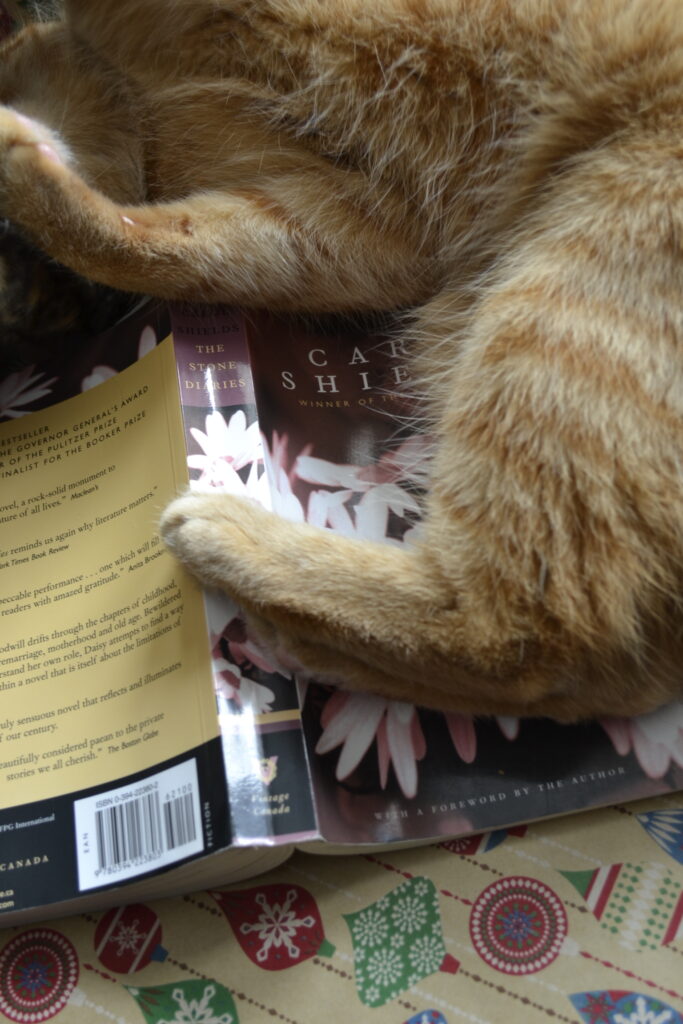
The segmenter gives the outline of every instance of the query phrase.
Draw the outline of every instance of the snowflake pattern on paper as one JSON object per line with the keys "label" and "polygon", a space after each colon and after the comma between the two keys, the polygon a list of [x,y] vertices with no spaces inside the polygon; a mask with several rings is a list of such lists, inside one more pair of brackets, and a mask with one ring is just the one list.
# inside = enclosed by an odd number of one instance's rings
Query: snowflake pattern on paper
{"label": "snowflake pattern on paper", "polygon": [[438,895],[432,882],[425,878],[415,878],[404,883],[363,910],[344,916],[353,941],[356,986],[360,999],[365,1005],[373,1007],[384,1005],[429,975],[441,969],[446,953],[442,935]]}
{"label": "snowflake pattern on paper", "polygon": [[129,987],[128,992],[137,1002],[148,1024],[240,1024],[232,994],[222,985],[216,981],[192,980],[152,987]]}
{"label": "snowflake pattern on paper", "polygon": [[292,889],[287,892],[285,900],[280,904],[276,902],[269,904],[264,893],[258,893],[255,897],[255,901],[263,909],[257,921],[252,923],[242,922],[240,929],[241,935],[256,934],[261,945],[256,954],[256,959],[260,962],[266,961],[272,948],[285,947],[290,958],[297,959],[300,955],[300,949],[294,940],[300,928],[312,928],[316,920],[310,915],[299,919],[291,907],[297,897],[297,891]]}
{"label": "snowflake pattern on paper", "polygon": [[234,1024],[235,1019],[231,1013],[214,1014],[211,1008],[210,1003],[215,994],[215,986],[207,985],[200,999],[192,999],[184,993],[181,988],[174,989],[171,996],[178,1005],[178,1010],[171,1022],[160,1018],[157,1024]]}
{"label": "snowflake pattern on paper", "polygon": [[424,928],[428,919],[428,911],[421,899],[418,895],[407,894],[402,898],[398,899],[392,911],[392,919],[394,926],[399,932],[404,932],[409,935]]}
{"label": "snowflake pattern on paper", "polygon": [[122,923],[116,933],[113,934],[110,941],[116,946],[116,951],[118,956],[122,956],[127,952],[137,952],[145,936],[137,930],[139,922],[136,920],[128,924]]}
{"label": "snowflake pattern on paper", "polygon": [[308,890],[299,885],[278,883],[250,889],[211,893],[223,911],[238,942],[251,961],[265,970],[278,971],[295,966],[314,956],[332,956],[335,948],[326,940],[318,906]]}

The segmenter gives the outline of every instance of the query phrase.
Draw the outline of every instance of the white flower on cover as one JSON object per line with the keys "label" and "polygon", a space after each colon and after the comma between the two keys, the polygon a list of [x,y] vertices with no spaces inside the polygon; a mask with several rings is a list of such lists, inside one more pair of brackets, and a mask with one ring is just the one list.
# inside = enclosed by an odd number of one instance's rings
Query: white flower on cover
{"label": "white flower on cover", "polygon": [[294,466],[294,471],[298,477],[306,482],[352,489],[359,492],[379,484],[394,484],[401,480],[424,481],[428,460],[428,453],[431,443],[429,439],[421,435],[414,435],[401,443],[398,447],[387,452],[381,456],[377,463],[365,466],[331,463],[325,460],[313,457],[306,453],[300,454]]}
{"label": "white flower on cover", "polygon": [[520,722],[519,718],[511,716],[497,716],[496,720],[501,731],[506,738],[511,741],[516,740],[519,734]]}
{"label": "white flower on cover", "polygon": [[389,767],[392,763],[399,786],[407,798],[415,797],[417,790],[417,762],[426,753],[426,744],[415,706],[402,702],[385,700],[372,694],[336,692],[329,699],[321,716],[323,730],[315,749],[317,754],[324,754],[342,745],[342,749],[336,768],[336,779],[343,780],[356,768],[368,750],[373,740],[377,740],[379,769],[382,788],[386,786]]}
{"label": "white flower on cover", "polygon": [[117,375],[117,371],[111,367],[104,365],[96,365],[92,370],[90,374],[83,378],[81,385],[81,391],[85,392],[112,378]]}
{"label": "white flower on cover", "polygon": [[350,465],[332,463],[324,459],[314,457],[308,454],[300,454],[297,458],[294,465],[294,472],[297,477],[305,482],[332,487],[338,487],[360,492],[365,490],[372,484],[361,477],[363,471],[361,467]]}
{"label": "white flower on cover", "polygon": [[222,658],[213,658],[214,687],[217,694],[226,700],[234,702],[241,708],[248,708],[256,714],[262,714],[272,710],[272,704],[275,699],[275,694],[269,687],[253,680],[243,673],[239,665]]}
{"label": "white flower on cover", "polygon": [[347,502],[354,496],[350,490],[333,492],[317,491],[310,496],[307,521],[316,525],[325,526],[345,536],[397,545],[403,543],[388,536],[389,516],[390,511],[402,518],[408,512],[419,512],[418,503],[412,495],[392,483],[368,486],[357,504],[347,507]]}
{"label": "white flower on cover", "polygon": [[52,384],[58,379],[55,377],[39,382],[44,373],[34,373],[35,366],[31,365],[19,371],[9,374],[0,384],[0,417],[15,419],[27,415],[31,410],[18,408],[28,405],[50,394]]}
{"label": "white flower on cover", "polygon": [[[315,491],[310,495],[306,520],[314,525],[329,528],[345,536],[395,544],[400,543],[387,536],[390,512],[399,517],[405,517],[406,513],[419,513],[419,504],[413,495],[397,484],[402,468],[401,460],[383,466],[382,459],[376,466],[364,467],[334,463],[303,453],[295,460],[293,474],[305,482],[340,490]],[[362,495],[359,501],[349,509],[346,505],[356,493]]]}
{"label": "white flower on cover", "polygon": [[205,588],[205,609],[212,647],[220,637],[229,623],[239,615],[238,607],[232,598],[224,592],[214,588]]}
{"label": "white flower on cover", "polygon": [[669,1009],[663,1008],[660,1013],[654,1009],[648,1009],[646,999],[639,995],[635,1001],[636,1008],[634,1012],[627,1017],[620,1013],[615,1013],[613,1017],[614,1024],[666,1024],[673,1020],[673,1012]]}
{"label": "white flower on cover", "polygon": [[138,359],[139,359],[146,355],[156,347],[157,341],[157,337],[155,331],[151,326],[147,325],[143,329],[140,336],[138,347]]}
{"label": "white flower on cover", "polygon": [[178,1004],[178,1009],[171,1021],[159,1019],[157,1024],[235,1024],[235,1018],[228,1012],[216,1016],[209,1005],[216,993],[215,985],[207,984],[201,1000],[186,999],[181,988],[172,990],[172,999]]}
{"label": "white flower on cover", "polygon": [[275,694],[270,688],[243,675],[242,676],[239,689],[241,706],[250,708],[256,714],[262,714],[272,710],[272,705],[275,700]]}
{"label": "white flower on cover", "polygon": [[655,711],[632,719],[616,718],[604,718],[599,721],[610,738],[618,754],[625,755],[633,751],[642,769],[649,778],[656,779],[664,776],[672,762],[683,768],[683,701],[677,701]]}
{"label": "white flower on cover", "polygon": [[[117,371],[111,367],[106,365],[97,365],[93,369],[81,382],[81,390],[86,391],[117,375]],[[151,351],[157,345],[157,339],[155,331],[151,326],[147,325],[142,331],[139,340],[137,352],[137,359],[140,359]]]}
{"label": "white flower on cover", "polygon": [[[376,744],[381,788],[386,788],[389,768],[392,764],[401,790],[406,798],[413,798],[417,792],[417,762],[426,755],[426,742],[420,723],[418,709],[412,704],[386,700],[370,694],[335,691],[328,699],[320,718],[323,731],[315,748],[317,754],[326,754],[338,747],[342,747],[336,769],[336,778],[342,782],[356,769],[375,739]],[[477,741],[474,720],[469,716],[445,712],[443,716],[456,752],[463,761],[471,764],[476,756]],[[503,718],[498,721],[508,739],[516,739],[518,731],[518,720]]]}
{"label": "white flower on cover", "polygon": [[[189,455],[187,459],[188,468],[201,471],[199,479],[191,481],[191,489],[197,491],[220,491],[245,497],[250,497],[262,503],[267,502],[267,482],[263,473],[259,474],[259,464],[264,460],[258,426],[256,422],[247,427],[245,413],[239,409],[226,421],[220,412],[214,411],[205,417],[205,432],[193,427],[189,432],[202,450],[202,454]],[[251,466],[246,482],[239,476],[239,470]]]}
{"label": "white flower on cover", "polygon": [[476,734],[473,720],[471,716],[450,712],[444,715],[451,739],[457,753],[465,763],[472,763],[476,755]]}
{"label": "white flower on cover", "polygon": [[[288,435],[280,435],[274,430],[271,441],[271,446],[263,437],[263,456],[266,469],[266,475],[270,485],[267,507],[285,519],[296,522],[303,522],[305,518],[303,507],[292,491],[290,476],[285,467],[287,457]],[[307,446],[303,451],[307,453],[311,446]]]}

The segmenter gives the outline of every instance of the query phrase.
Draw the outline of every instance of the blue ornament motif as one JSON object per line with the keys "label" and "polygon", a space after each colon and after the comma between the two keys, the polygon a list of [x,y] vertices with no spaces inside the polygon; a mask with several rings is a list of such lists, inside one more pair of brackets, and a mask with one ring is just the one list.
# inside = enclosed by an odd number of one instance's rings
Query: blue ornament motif
{"label": "blue ornament motif", "polygon": [[436,1010],[421,1010],[420,1013],[416,1014],[409,1020],[402,1023],[404,1024],[450,1024],[446,1021],[445,1017]]}
{"label": "blue ornament motif", "polygon": [[433,1010],[425,1010],[419,1012],[411,1017],[410,1019],[404,1022],[404,1024],[447,1024],[446,1018],[439,1011]]}
{"label": "blue ornament motif", "polygon": [[622,991],[603,990],[597,991],[576,993],[570,996],[571,1002],[587,1024],[683,1024],[683,1020],[680,1013],[664,1002],[642,994]]}
{"label": "blue ornament motif", "polygon": [[675,810],[673,811],[657,811],[640,814],[636,816],[638,821],[655,842],[679,863],[683,865],[683,810]]}

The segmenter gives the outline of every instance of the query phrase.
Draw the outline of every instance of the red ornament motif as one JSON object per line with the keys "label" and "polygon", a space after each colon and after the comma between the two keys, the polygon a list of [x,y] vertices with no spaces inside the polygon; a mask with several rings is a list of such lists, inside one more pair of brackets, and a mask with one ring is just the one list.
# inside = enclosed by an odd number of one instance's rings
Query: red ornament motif
{"label": "red ornament motif", "polygon": [[445,849],[452,853],[462,856],[472,856],[483,850],[487,849],[485,845],[488,834],[482,833],[449,840],[439,844],[441,848]]}
{"label": "red ornament motif", "polygon": [[95,931],[94,944],[96,955],[104,966],[119,974],[131,974],[142,969],[152,960],[165,960],[166,952],[160,944],[162,935],[161,928],[157,915],[146,906],[138,904],[128,906],[111,910],[104,914],[100,920]]}
{"label": "red ornament motif", "polygon": [[508,877],[492,884],[483,891],[473,905],[470,918],[470,933],[474,947],[488,965],[506,974],[530,974],[544,969],[557,957],[567,933],[567,917],[562,902],[551,889],[535,879],[524,877]]}
{"label": "red ornament motif", "polygon": [[439,844],[440,847],[460,856],[472,856],[479,853],[489,852],[504,842],[511,836],[523,837],[527,830],[527,825],[523,825],[494,831],[475,834],[445,841]]}
{"label": "red ornament motif", "polygon": [[19,935],[9,941],[0,954],[0,1010],[9,1020],[23,1024],[34,1024],[45,1021],[59,1013],[65,1006],[78,980],[79,972],[77,955],[71,943],[59,932],[49,929],[36,929]]}
{"label": "red ornament motif", "polygon": [[318,907],[312,895],[301,886],[277,883],[257,888],[230,892],[215,891],[211,894],[223,911],[240,945],[252,962],[266,970],[282,970],[296,965],[316,955],[331,955],[333,947],[326,941]]}

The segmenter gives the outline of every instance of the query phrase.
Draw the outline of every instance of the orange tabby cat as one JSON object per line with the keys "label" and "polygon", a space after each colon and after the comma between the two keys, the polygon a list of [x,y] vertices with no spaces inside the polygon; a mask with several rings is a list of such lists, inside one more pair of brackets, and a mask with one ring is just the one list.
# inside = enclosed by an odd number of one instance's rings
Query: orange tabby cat
{"label": "orange tabby cat", "polygon": [[202,580],[233,593],[277,651],[324,678],[437,707],[467,712],[555,716],[561,719],[643,712],[683,693],[683,4],[669,0],[66,0],[64,21],[28,30],[0,51],[0,214],[12,217],[49,255],[102,283],[166,297],[305,311],[415,308],[407,335],[424,381],[425,407],[436,441],[422,542],[407,550],[354,541],[281,520],[234,497],[187,496],[171,504],[161,523],[166,543]]}

